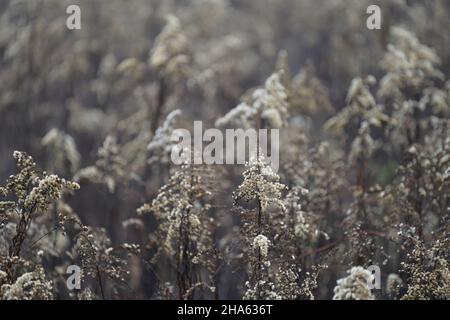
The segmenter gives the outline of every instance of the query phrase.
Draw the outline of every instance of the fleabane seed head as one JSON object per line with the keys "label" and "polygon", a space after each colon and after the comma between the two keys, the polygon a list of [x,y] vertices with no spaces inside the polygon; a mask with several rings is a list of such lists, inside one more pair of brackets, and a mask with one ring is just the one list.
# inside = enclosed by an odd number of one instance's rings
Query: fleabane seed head
{"label": "fleabane seed head", "polygon": [[279,182],[280,178],[278,174],[274,172],[270,165],[265,162],[262,156],[258,158],[251,159],[247,165],[248,169],[243,174],[244,180],[235,193],[234,198],[235,201],[242,199],[245,201],[250,201],[255,200],[259,201],[263,210],[267,209],[270,206],[281,208],[284,212],[285,206],[281,200],[283,191],[287,189],[285,185]]}
{"label": "fleabane seed head", "polygon": [[369,283],[373,277],[372,273],[361,266],[351,268],[351,270],[347,271],[348,275],[347,277],[337,280],[337,284],[334,289],[334,293],[333,300],[373,300],[375,299],[369,287]]}

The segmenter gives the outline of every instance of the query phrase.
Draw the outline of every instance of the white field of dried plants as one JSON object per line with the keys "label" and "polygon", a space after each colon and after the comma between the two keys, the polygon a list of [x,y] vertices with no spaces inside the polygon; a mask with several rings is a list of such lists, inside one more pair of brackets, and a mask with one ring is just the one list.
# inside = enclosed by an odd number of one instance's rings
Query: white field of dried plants
{"label": "white field of dried plants", "polygon": [[[314,0],[150,0],[117,1],[2,0],[0,8],[0,299],[286,299],[385,300],[450,299],[450,50],[450,3],[445,0],[424,1]],[[280,129],[279,171],[274,170],[260,156],[243,165],[173,165],[170,154],[174,146],[171,136],[176,128],[191,130],[195,120],[210,128]],[[70,31],[65,26],[67,5],[77,3],[82,9],[82,30]],[[383,9],[382,30],[366,29],[366,8],[375,2]],[[68,286],[68,266],[78,266],[81,273],[77,288]],[[379,288],[372,288],[371,265],[381,269]]]}

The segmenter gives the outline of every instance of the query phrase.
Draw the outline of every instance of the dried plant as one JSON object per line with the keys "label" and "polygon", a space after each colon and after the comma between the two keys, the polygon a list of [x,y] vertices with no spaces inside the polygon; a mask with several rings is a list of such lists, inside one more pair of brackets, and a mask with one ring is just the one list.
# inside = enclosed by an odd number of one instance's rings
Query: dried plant
{"label": "dried plant", "polygon": [[212,277],[215,270],[215,250],[213,233],[214,229],[214,218],[208,213],[210,206],[208,198],[211,194],[208,188],[208,175],[200,169],[186,164],[172,174],[167,184],[160,189],[154,200],[138,209],[138,215],[152,214],[158,224],[157,230],[151,234],[149,248],[152,252],[151,263],[156,265],[160,279],[167,277],[161,285],[160,297],[164,297],[165,293],[169,294],[166,298],[173,298],[186,299],[193,298],[198,289],[209,289],[213,294],[215,289]]}
{"label": "dried plant", "polygon": [[173,15],[169,15],[167,18],[167,24],[155,41],[155,44],[152,50],[149,62],[152,67],[157,69],[164,78],[176,80],[183,76],[186,73],[190,63],[189,42],[185,35],[183,34],[179,19]]}
{"label": "dried plant", "polygon": [[216,127],[234,126],[246,128],[261,128],[266,127],[262,124],[266,123],[269,128],[279,128],[284,127],[288,113],[287,95],[286,88],[282,85],[281,76],[282,71],[271,75],[265,82],[264,88],[255,89],[251,95],[250,102],[243,102],[229,112],[223,117],[216,121]]}
{"label": "dried plant", "polygon": [[369,282],[372,276],[371,272],[361,267],[354,267],[346,273],[350,274],[346,277],[338,280],[335,288],[334,289],[334,293],[333,300],[374,300],[374,296],[368,286],[368,282]]}
{"label": "dried plant", "polygon": [[[19,173],[10,176],[5,186],[0,188],[2,198],[7,200],[0,202],[0,217],[2,228],[14,228],[10,238],[4,239],[9,245],[8,252],[2,253],[1,271],[4,276],[2,290],[2,295],[6,298],[17,297],[42,299],[51,297],[50,284],[44,280],[45,276],[42,269],[36,269],[28,273],[22,273],[23,268],[27,266],[21,258],[24,253],[24,246],[26,242],[31,224],[35,222],[43,215],[48,214],[51,205],[63,196],[63,192],[72,191],[79,189],[79,184],[62,179],[55,175],[50,175],[37,169],[32,157],[23,152],[15,151],[14,155]],[[30,268],[34,265],[30,263]]]}
{"label": "dried plant", "polygon": [[281,299],[281,297],[275,289],[276,285],[273,281],[272,260],[273,255],[273,251],[271,247],[274,242],[273,233],[270,229],[272,217],[270,210],[274,208],[277,210],[285,211],[285,206],[282,200],[282,191],[287,188],[279,182],[279,176],[273,172],[271,167],[265,163],[263,157],[259,157],[250,161],[247,170],[243,173],[244,181],[240,184],[233,197],[237,201],[241,199],[248,202],[253,201],[256,208],[252,210],[241,210],[241,218],[243,221],[242,232],[246,247],[246,252],[248,256],[249,272],[249,280],[246,284],[247,290],[244,296],[245,299]]}

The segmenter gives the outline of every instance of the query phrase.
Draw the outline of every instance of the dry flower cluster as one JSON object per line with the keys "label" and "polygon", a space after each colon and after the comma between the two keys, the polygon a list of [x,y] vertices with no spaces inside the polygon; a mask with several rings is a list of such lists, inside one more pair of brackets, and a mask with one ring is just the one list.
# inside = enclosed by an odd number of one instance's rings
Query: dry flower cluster
{"label": "dry flower cluster", "polygon": [[[342,0],[319,2],[311,0],[255,0],[240,2],[227,0],[151,1],[77,1],[82,9],[82,29],[75,32],[65,29],[65,7],[70,1],[51,0],[41,1],[12,0],[0,2],[0,164],[0,273],[0,299],[370,299],[450,299],[450,39],[444,31],[449,29],[450,2]],[[173,165],[170,155],[173,149],[172,133],[178,128],[192,130],[193,122],[201,120],[209,128],[280,129],[280,167],[276,173],[259,152],[245,165]],[[381,31],[365,29],[366,7],[374,1],[381,6],[385,17]],[[81,288],[72,290],[66,284],[68,266],[81,267]],[[381,289],[371,289],[373,264],[381,269]]]}

